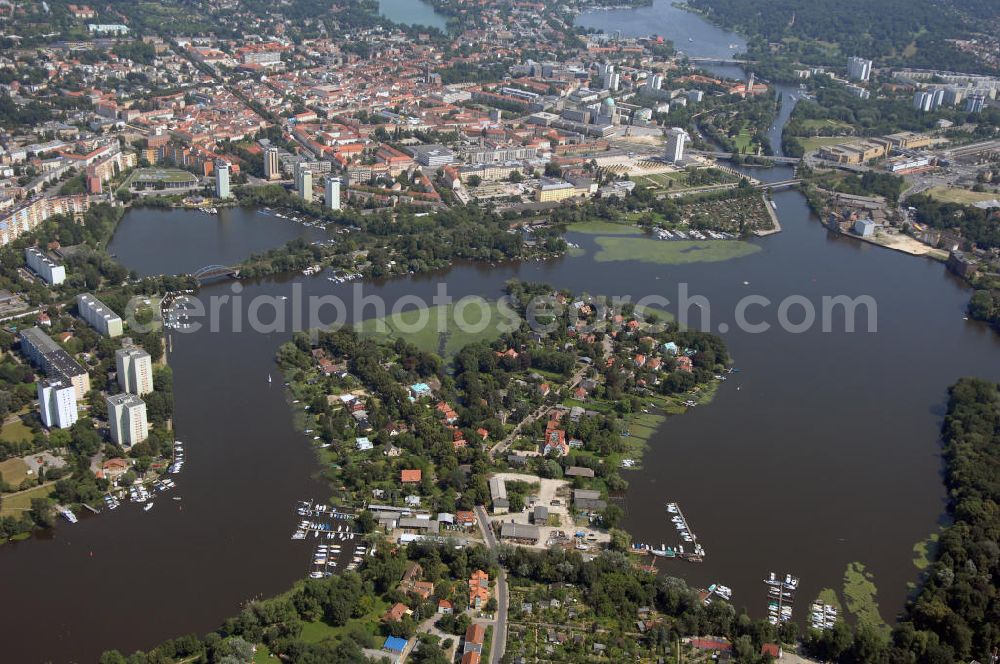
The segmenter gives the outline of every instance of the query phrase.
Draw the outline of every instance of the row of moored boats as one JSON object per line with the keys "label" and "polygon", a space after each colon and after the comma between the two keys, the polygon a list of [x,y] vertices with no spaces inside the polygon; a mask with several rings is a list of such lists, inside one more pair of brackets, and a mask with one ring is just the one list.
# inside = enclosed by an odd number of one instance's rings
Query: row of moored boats
{"label": "row of moored boats", "polygon": [[664,229],[660,229],[655,232],[658,239],[663,240],[687,240],[691,239],[700,240],[730,240],[736,237],[733,233],[707,230],[688,230],[687,232],[676,230],[672,231]]}

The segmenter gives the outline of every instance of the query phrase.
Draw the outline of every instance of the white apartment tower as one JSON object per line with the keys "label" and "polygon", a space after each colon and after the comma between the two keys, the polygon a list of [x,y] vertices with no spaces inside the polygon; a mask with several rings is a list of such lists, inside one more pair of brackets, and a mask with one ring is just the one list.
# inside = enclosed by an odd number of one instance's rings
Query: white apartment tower
{"label": "white apartment tower", "polygon": [[341,183],[339,178],[332,176],[326,178],[325,192],[325,196],[327,208],[331,210],[341,210],[340,189]]}
{"label": "white apartment tower", "polygon": [[132,346],[119,349],[115,352],[118,385],[125,392],[141,396],[154,391],[151,357],[146,351],[138,347]]}
{"label": "white apartment tower", "polygon": [[313,194],[313,175],[311,170],[307,168],[302,164],[296,166],[296,188],[297,192],[302,199],[307,202],[312,202]]}
{"label": "white apartment tower", "polygon": [[57,380],[50,379],[38,381],[38,397],[40,414],[43,424],[48,428],[69,428],[77,421],[78,417],[77,401],[74,386],[70,383]]}
{"label": "white apartment tower", "polygon": [[683,158],[685,144],[690,141],[690,137],[686,131],[682,128],[674,127],[667,132],[668,139],[666,145],[666,152],[665,157],[667,161],[674,163],[681,161]]}
{"label": "white apartment tower", "polygon": [[873,64],[872,60],[868,60],[860,57],[849,57],[847,63],[847,71],[849,80],[862,81],[868,81],[871,73]]}
{"label": "white apartment tower", "polygon": [[215,197],[219,199],[227,199],[231,197],[230,188],[230,163],[218,159],[215,163],[216,178],[215,176]]}
{"label": "white apartment tower", "polygon": [[148,426],[145,402],[137,396],[132,394],[124,393],[107,397],[108,421],[112,440],[117,444],[125,448],[129,448],[147,439],[148,435]]}
{"label": "white apartment tower", "polygon": [[264,157],[264,169],[266,179],[270,181],[281,179],[281,172],[279,158],[278,148],[274,147],[269,147],[266,151]]}

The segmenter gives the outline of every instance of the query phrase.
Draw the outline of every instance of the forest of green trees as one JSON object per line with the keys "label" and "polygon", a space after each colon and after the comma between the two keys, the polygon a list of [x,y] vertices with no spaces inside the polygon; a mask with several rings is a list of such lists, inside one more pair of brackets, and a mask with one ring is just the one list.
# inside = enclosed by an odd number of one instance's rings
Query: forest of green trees
{"label": "forest of green trees", "polygon": [[[951,45],[946,39],[963,35],[975,26],[972,17],[931,0],[882,0],[878,2],[863,0],[813,0],[807,3],[796,0],[690,0],[689,4],[723,26],[759,38],[756,48],[751,44],[751,52],[760,55],[767,53],[769,43],[785,41],[785,49],[809,64],[831,64],[842,66],[846,56],[861,55],[889,63],[967,71],[988,71],[990,67]],[[996,15],[996,6],[982,0],[977,3],[984,13]]]}

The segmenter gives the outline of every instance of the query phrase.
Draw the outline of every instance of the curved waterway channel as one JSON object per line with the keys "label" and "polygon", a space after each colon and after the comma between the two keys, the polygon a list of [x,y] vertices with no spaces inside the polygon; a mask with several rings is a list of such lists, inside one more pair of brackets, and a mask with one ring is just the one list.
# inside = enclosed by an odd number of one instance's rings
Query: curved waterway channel
{"label": "curved waterway channel", "polygon": [[[858,560],[874,575],[883,617],[891,622],[916,576],[911,547],[936,529],[944,509],[938,434],[949,385],[965,374],[1000,380],[1000,336],[963,316],[969,291],[940,264],[831,235],[818,223],[797,191],[783,191],[774,195],[783,233],[751,241],[757,252],[729,261],[668,265],[635,261],[602,262],[596,236],[570,233],[585,254],[544,263],[457,266],[437,273],[362,285],[365,294],[383,297],[389,305],[406,294],[430,300],[442,281],[452,296],[499,297],[508,278],[546,282],[578,292],[639,297],[656,293],[677,302],[679,283],[711,302],[711,330],[729,327],[723,335],[740,370],[721,386],[713,403],[668,420],[652,438],[641,469],[626,473],[625,525],[637,542],[670,542],[673,531],[663,503],[678,502],[708,553],[705,564],[663,561],[659,568],[701,587],[716,581],[734,588],[733,603],[762,618],[768,600],[761,579],[772,570],[802,577],[796,618],[821,587],[840,588],[846,565]],[[147,649],[165,638],[213,629],[251,598],[279,593],[304,575],[312,549],[288,538],[295,526],[294,501],[326,496],[307,437],[295,430],[280,379],[268,384],[276,348],[291,335],[202,331],[174,335],[169,361],[174,370],[177,438],[186,442],[187,464],[177,483],[182,501],[159,500],[149,513],[133,505],[66,525],[33,540],[0,546],[0,583],[4,605],[0,634],[5,662],[92,662],[104,648]],[[123,219],[112,247],[122,264],[143,272],[154,246],[158,271],[188,271],[198,264],[230,262],[234,254],[277,245],[306,231],[288,222],[251,211],[234,211],[221,220],[198,212],[134,209]],[[833,332],[788,333],[777,328],[776,303],[798,294],[819,306],[822,296],[871,296],[877,303],[877,333],[844,333],[841,318],[833,318]],[[242,283],[242,301],[221,307],[226,321],[257,295],[340,295],[351,308],[353,284],[336,285],[324,278],[295,276]],[[743,332],[734,324],[737,301],[749,294],[766,296],[774,305],[750,310],[750,319],[772,323],[764,333]],[[231,282],[204,287],[201,297],[232,293]],[[787,168],[754,173],[784,180]]]}

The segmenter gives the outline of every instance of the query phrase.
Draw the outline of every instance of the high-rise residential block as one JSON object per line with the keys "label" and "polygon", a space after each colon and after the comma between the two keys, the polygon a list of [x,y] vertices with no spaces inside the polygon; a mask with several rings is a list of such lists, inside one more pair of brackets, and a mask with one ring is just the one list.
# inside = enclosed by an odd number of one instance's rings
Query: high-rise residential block
{"label": "high-rise residential block", "polygon": [[219,199],[227,199],[231,197],[230,186],[230,163],[218,159],[215,163],[215,197]]}
{"label": "high-rise residential block", "polygon": [[121,447],[129,448],[148,439],[148,427],[146,405],[142,399],[135,395],[127,393],[123,393],[107,397],[106,402],[108,414],[108,421],[112,440]]}
{"label": "high-rise residential block", "polygon": [[117,379],[119,387],[125,392],[140,396],[154,392],[152,364],[150,354],[143,349],[135,346],[129,346],[117,350],[115,355],[116,359]]}
{"label": "high-rise residential block", "polygon": [[69,428],[78,420],[78,409],[75,389],[72,384],[58,379],[45,379],[38,382],[38,396],[40,416],[43,423],[47,428]]}
{"label": "high-rise residential block", "polygon": [[690,141],[690,136],[684,129],[677,127],[673,127],[667,132],[668,138],[666,145],[666,152],[665,157],[667,161],[675,163],[683,159],[685,144]]}

